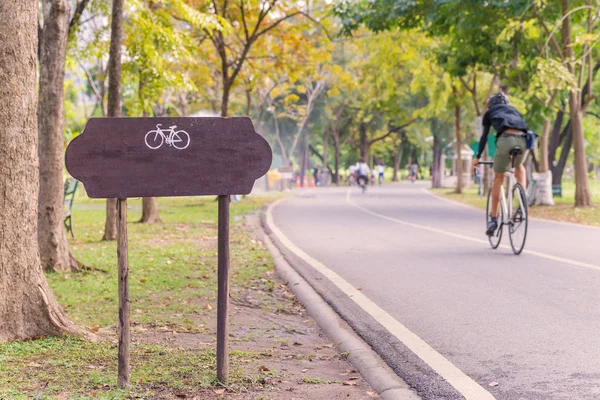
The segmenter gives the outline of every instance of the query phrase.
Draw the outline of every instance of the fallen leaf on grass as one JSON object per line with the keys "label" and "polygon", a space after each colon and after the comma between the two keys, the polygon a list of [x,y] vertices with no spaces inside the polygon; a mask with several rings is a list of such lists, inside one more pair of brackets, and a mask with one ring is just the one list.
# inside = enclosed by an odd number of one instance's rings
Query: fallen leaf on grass
{"label": "fallen leaf on grass", "polygon": [[491,382],[487,385],[490,387],[494,387],[499,385],[499,383],[494,381],[492,382]]}
{"label": "fallen leaf on grass", "polygon": [[301,346],[302,344],[303,343],[295,342],[292,344],[296,346]]}
{"label": "fallen leaf on grass", "polygon": [[302,369],[301,372],[303,372],[303,373],[308,371],[308,369]]}
{"label": "fallen leaf on grass", "polygon": [[223,388],[221,389],[214,389],[213,392],[218,395],[224,394],[226,390],[227,389]]}
{"label": "fallen leaf on grass", "polygon": [[319,359],[323,361],[328,361],[332,359],[334,357],[330,356],[330,357],[325,356],[321,356]]}
{"label": "fallen leaf on grass", "polygon": [[377,397],[378,395],[377,393],[373,391],[370,391],[365,393],[370,397]]}
{"label": "fallen leaf on grass", "polygon": [[42,365],[34,362],[32,362],[28,364],[29,367],[38,368],[42,367]]}
{"label": "fallen leaf on grass", "polygon": [[93,333],[97,333],[99,330],[100,326],[98,324],[94,324],[91,328],[91,332]]}
{"label": "fallen leaf on grass", "polygon": [[357,385],[357,382],[355,381],[347,381],[343,382],[343,385],[349,386],[353,386]]}
{"label": "fallen leaf on grass", "polygon": [[259,365],[259,370],[266,372],[271,370],[263,365],[261,365],[260,367]]}
{"label": "fallen leaf on grass", "polygon": [[358,377],[350,377],[349,380],[357,380],[360,378]]}
{"label": "fallen leaf on grass", "polygon": [[208,303],[207,303],[206,307],[208,310],[212,310],[213,309],[211,305]]}

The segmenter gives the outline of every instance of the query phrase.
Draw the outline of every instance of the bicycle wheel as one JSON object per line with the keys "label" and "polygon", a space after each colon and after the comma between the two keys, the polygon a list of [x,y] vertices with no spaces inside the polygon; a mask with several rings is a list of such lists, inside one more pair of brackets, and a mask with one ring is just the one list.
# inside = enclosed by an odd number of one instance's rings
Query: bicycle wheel
{"label": "bicycle wheel", "polygon": [[[500,244],[502,238],[503,230],[503,223],[504,219],[502,207],[499,204],[499,212],[497,220],[498,222],[498,227],[493,235],[488,237],[490,244],[493,249],[497,249]],[[486,229],[489,222],[491,221],[492,193],[491,186],[487,197],[486,214]]]}
{"label": "bicycle wheel", "polygon": [[147,146],[151,149],[157,149],[162,146],[162,145],[164,141],[164,136],[157,130],[153,130],[148,132],[145,136],[145,142]]}
{"label": "bicycle wheel", "polygon": [[188,147],[190,143],[190,138],[188,133],[182,130],[174,133],[173,134],[171,138],[171,142],[174,147],[178,149],[182,150]]}
{"label": "bicycle wheel", "polygon": [[526,241],[528,224],[528,212],[526,192],[520,183],[516,183],[510,195],[512,196],[512,208],[513,208],[508,227],[511,245],[513,252],[517,255],[521,253],[524,247]]}

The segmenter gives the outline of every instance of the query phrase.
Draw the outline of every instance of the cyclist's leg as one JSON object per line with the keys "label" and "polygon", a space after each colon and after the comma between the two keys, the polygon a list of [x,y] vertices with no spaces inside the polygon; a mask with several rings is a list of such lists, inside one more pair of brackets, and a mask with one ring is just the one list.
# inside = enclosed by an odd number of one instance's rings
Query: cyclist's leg
{"label": "cyclist's leg", "polygon": [[499,212],[499,207],[501,192],[501,188],[504,181],[505,172],[508,172],[511,166],[510,150],[513,148],[511,139],[501,135],[497,142],[497,147],[494,159],[494,180],[492,190],[492,217],[497,217]]}
{"label": "cyclist's leg", "polygon": [[[522,188],[527,188],[527,180],[526,169],[523,164],[526,158],[528,151],[524,150],[522,154],[517,156],[515,159],[515,176],[517,180],[524,187]],[[526,143],[524,138],[520,140],[518,138],[516,141],[518,146],[523,145],[522,149],[525,149]],[[522,142],[523,143],[517,143]]]}
{"label": "cyclist's leg", "polygon": [[496,218],[499,213],[499,206],[502,187],[504,180],[504,173],[500,173],[496,172],[494,178],[492,189],[492,206],[491,217]]}

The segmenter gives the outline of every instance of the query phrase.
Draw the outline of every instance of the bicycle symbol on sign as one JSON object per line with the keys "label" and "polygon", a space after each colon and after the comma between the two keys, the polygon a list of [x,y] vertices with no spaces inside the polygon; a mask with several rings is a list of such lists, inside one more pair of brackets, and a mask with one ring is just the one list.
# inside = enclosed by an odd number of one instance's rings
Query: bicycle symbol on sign
{"label": "bicycle symbol on sign", "polygon": [[166,142],[167,145],[175,147],[177,149],[182,150],[188,147],[190,143],[190,138],[188,133],[183,130],[175,131],[177,125],[171,126],[167,129],[161,129],[161,124],[156,124],[156,130],[152,130],[146,133],[145,138],[145,142],[148,148],[153,149],[158,149]]}

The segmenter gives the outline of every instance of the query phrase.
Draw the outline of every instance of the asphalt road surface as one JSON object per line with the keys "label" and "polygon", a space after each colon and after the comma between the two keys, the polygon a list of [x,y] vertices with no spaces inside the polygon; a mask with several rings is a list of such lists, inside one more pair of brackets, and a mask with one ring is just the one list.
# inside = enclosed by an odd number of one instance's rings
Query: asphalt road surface
{"label": "asphalt road surface", "polygon": [[[275,241],[296,268],[376,351],[425,399],[484,399],[483,392],[498,399],[600,399],[600,229],[535,220],[531,221],[525,251],[519,256],[513,255],[510,247],[490,248],[484,235],[484,212],[444,200],[427,192],[423,183],[370,187],[365,195],[356,188],[320,188],[302,192],[272,208],[272,223],[299,251],[291,251],[279,237]],[[340,277],[341,284],[315,268],[300,253],[304,253]],[[343,281],[358,290],[356,297]],[[502,245],[510,246],[506,231]]]}

